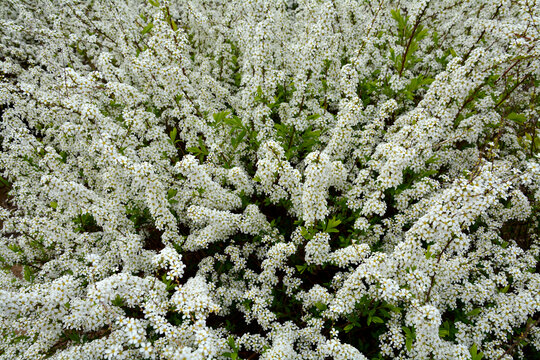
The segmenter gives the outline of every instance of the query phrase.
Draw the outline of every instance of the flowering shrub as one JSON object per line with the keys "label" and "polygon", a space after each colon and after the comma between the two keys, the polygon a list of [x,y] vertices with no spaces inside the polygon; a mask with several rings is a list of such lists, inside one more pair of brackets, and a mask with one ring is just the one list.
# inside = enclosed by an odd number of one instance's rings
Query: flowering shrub
{"label": "flowering shrub", "polygon": [[499,359],[540,358],[540,172],[538,119],[540,115],[540,3],[535,0],[421,0],[413,1],[291,0],[178,1],[154,0],[3,0],[0,5],[0,170],[3,199],[0,236],[0,359]]}

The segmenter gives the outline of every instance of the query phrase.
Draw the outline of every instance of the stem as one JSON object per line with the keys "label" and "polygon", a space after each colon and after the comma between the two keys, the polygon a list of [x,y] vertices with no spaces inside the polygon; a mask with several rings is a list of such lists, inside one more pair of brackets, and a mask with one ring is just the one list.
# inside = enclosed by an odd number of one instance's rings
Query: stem
{"label": "stem", "polygon": [[522,332],[518,338],[516,340],[502,355],[497,358],[497,360],[500,360],[506,355],[512,354],[516,346],[517,347],[520,343],[520,342],[526,338],[531,329],[540,323],[540,317],[534,322],[528,323],[524,332]]}
{"label": "stem", "polygon": [[293,129],[290,137],[287,149],[288,152],[291,149],[293,141],[295,134],[296,128],[293,124]]}
{"label": "stem", "polygon": [[410,46],[411,45],[415,35],[417,29],[420,24],[421,19],[425,12],[427,8],[427,4],[419,15],[417,20],[412,30],[412,32],[407,44],[406,48],[402,56],[402,60],[399,75],[401,78],[404,69],[406,60]]}
{"label": "stem", "polygon": [[511,90],[507,92],[499,102],[495,105],[494,109],[497,109],[518,87],[524,83],[526,79],[528,79],[529,76],[527,75],[514,86]]}
{"label": "stem", "polygon": [[536,130],[538,119],[538,117],[536,117],[533,124],[532,135],[531,139],[532,137],[530,152],[530,156],[533,157],[534,155],[536,144],[535,146]]}

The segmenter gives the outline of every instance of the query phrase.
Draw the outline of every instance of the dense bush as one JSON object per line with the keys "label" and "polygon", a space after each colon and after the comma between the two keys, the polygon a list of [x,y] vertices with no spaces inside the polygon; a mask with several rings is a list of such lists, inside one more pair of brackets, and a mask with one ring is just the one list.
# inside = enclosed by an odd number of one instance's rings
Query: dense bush
{"label": "dense bush", "polygon": [[540,130],[540,3],[535,0],[241,0],[231,1],[195,0],[0,0],[0,169],[4,207],[0,208],[0,298],[0,359],[483,359],[540,358],[540,222]]}

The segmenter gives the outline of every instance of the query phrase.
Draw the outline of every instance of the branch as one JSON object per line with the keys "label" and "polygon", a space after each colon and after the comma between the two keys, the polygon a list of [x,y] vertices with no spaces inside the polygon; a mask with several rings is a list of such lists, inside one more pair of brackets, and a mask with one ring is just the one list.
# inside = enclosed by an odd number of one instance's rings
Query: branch
{"label": "branch", "polygon": [[418,16],[417,20],[412,30],[412,32],[407,44],[406,48],[402,56],[402,60],[399,74],[400,78],[404,69],[406,58],[411,44],[414,38],[417,29],[420,24],[421,19],[425,12],[427,8],[427,4],[422,11]]}
{"label": "branch", "polygon": [[532,328],[540,323],[540,317],[534,322],[529,322],[526,327],[525,331],[521,333],[519,337],[516,340],[502,355],[497,358],[497,360],[501,360],[505,355],[509,355],[513,353],[514,349],[519,345],[521,341],[525,339]]}

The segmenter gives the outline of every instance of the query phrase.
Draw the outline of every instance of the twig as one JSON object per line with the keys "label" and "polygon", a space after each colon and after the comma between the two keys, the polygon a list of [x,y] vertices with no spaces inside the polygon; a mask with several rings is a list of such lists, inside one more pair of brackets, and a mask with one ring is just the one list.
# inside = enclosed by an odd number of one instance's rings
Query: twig
{"label": "twig", "polygon": [[423,9],[421,13],[419,14],[411,33],[411,35],[409,39],[405,50],[402,56],[402,60],[399,74],[400,78],[402,74],[405,66],[405,63],[410,46],[415,36],[416,31],[418,27],[420,24],[421,19],[425,12],[428,6],[427,4]]}
{"label": "twig", "polygon": [[525,339],[532,328],[540,323],[540,316],[535,322],[531,322],[527,324],[525,331],[520,334],[520,335],[512,345],[501,355],[496,360],[500,360],[506,355],[512,354],[516,346],[517,347],[521,342],[521,341]]}

